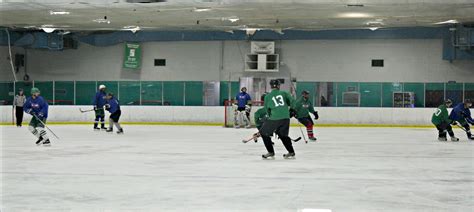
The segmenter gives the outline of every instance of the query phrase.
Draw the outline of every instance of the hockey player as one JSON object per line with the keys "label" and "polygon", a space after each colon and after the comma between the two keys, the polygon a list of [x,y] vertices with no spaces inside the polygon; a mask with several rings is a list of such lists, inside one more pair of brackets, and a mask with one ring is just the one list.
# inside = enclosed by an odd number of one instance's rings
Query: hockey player
{"label": "hockey player", "polygon": [[[101,129],[106,130],[104,118],[105,118],[105,113],[104,108],[103,108],[106,102],[106,86],[104,85],[100,85],[98,90],[93,100],[93,105],[95,113],[94,130],[99,130]],[[101,127],[102,128],[98,128],[99,121],[100,119]]]}
{"label": "hockey player", "polygon": [[[255,112],[254,117],[254,121],[258,130],[260,130],[260,129],[263,124],[268,118],[267,111],[266,112],[265,107],[263,107],[261,108]],[[264,104],[265,99],[265,95],[266,97],[267,93],[265,93],[261,96],[261,100]]]}
{"label": "hockey player", "polygon": [[449,119],[452,120],[454,125],[457,125],[458,122],[465,130],[469,140],[474,140],[474,138],[471,133],[470,129],[470,125],[474,124],[474,120],[472,119],[470,111],[470,106],[471,108],[472,104],[471,100],[467,99],[463,102],[465,103],[460,103],[456,106],[454,107],[449,116]]}
{"label": "hockey player", "polygon": [[454,133],[452,129],[451,124],[452,121],[449,119],[447,107],[448,108],[452,106],[452,101],[449,99],[447,99],[444,104],[440,105],[433,114],[431,120],[434,125],[435,125],[439,132],[439,135],[438,140],[441,141],[447,141],[447,137],[446,133],[448,133],[451,138],[451,141],[459,141],[459,139],[454,136]]}
{"label": "hockey player", "polygon": [[273,135],[274,131],[282,141],[288,153],[282,156],[286,159],[295,158],[295,152],[293,148],[291,140],[288,135],[289,134],[290,116],[289,110],[290,106],[294,103],[294,100],[289,93],[284,91],[280,91],[280,80],[271,80],[270,83],[272,90],[270,93],[265,96],[264,107],[267,112],[268,116],[268,120],[264,122],[259,131],[261,135],[268,153],[261,156],[264,159],[273,159],[275,155],[271,137]]}
{"label": "hockey player", "polygon": [[[254,121],[256,125],[257,130],[261,130],[260,129],[263,124],[268,118],[267,112],[266,111],[264,107],[262,107],[255,112],[254,117]],[[259,132],[253,134],[253,139],[255,143],[259,140],[256,140],[261,136]],[[264,102],[264,99],[267,93],[264,93],[261,97],[261,101]],[[243,140],[244,143],[246,143],[251,140],[251,139],[249,140]]]}
{"label": "hockey player", "polygon": [[111,114],[109,120],[109,128],[105,131],[108,132],[113,132],[113,126],[115,125],[117,128],[118,129],[117,134],[123,134],[123,128],[120,126],[119,121],[121,114],[120,106],[119,101],[115,98],[113,93],[109,93],[108,95],[107,93],[106,100],[107,100],[105,106],[106,110],[110,112]]}
{"label": "hockey player", "polygon": [[318,140],[314,137],[313,128],[314,123],[309,113],[311,113],[314,115],[314,119],[317,120],[319,117],[318,112],[314,110],[313,104],[312,103],[309,99],[309,93],[308,91],[304,91],[303,90],[302,95],[299,99],[296,100],[294,107],[294,112],[289,116],[294,116],[298,121],[306,127],[309,140],[314,141]]}
{"label": "hockey player", "polygon": [[[246,87],[242,87],[240,92],[236,97],[237,108],[235,112],[234,123],[235,128],[239,128],[241,123],[239,123],[239,119],[241,122],[243,118],[245,123],[247,129],[251,127],[250,119],[251,103],[251,98],[249,94],[247,93],[247,89]],[[240,114],[244,113],[245,111],[245,117],[244,117]]]}
{"label": "hockey player", "polygon": [[28,128],[32,134],[36,136],[39,139],[36,141],[36,145],[40,145],[49,146],[51,145],[50,141],[44,128],[44,124],[46,122],[48,115],[48,103],[40,95],[40,89],[33,87],[31,90],[31,97],[28,97],[24,105],[23,109],[25,113],[32,115],[32,118],[29,124]]}

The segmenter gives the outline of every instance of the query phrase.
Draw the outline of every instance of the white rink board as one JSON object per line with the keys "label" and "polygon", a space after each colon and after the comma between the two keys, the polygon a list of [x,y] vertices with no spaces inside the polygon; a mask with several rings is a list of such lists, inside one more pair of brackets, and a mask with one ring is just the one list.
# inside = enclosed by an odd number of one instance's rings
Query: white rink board
{"label": "white rink board", "polygon": [[[324,107],[315,109],[319,111],[320,119],[316,123],[325,124],[369,124],[392,125],[431,125],[431,116],[435,109],[433,108],[374,108]],[[224,123],[224,106],[121,106],[122,110],[121,122],[165,122],[188,123]],[[50,106],[48,122],[89,122],[95,118],[93,112],[85,113],[80,113],[78,108],[91,109],[91,106]],[[12,106],[1,106],[1,123],[12,123]],[[30,115],[25,115],[27,121]],[[292,119],[292,122],[296,123],[296,119]],[[256,111],[257,107],[252,109]]]}
{"label": "white rink board", "polygon": [[[259,155],[266,152],[262,142],[242,144],[240,140],[252,134],[256,129],[237,129],[217,127],[183,126],[125,126],[125,135],[119,135],[93,131],[89,125],[51,125],[61,140],[52,140],[52,148],[38,147],[34,144],[35,140],[26,127],[0,126],[2,155],[0,206],[1,211],[38,211],[42,212],[77,211],[97,212],[112,211],[187,211],[297,212],[306,209],[329,209],[335,212],[346,211],[365,212],[472,211],[474,204],[472,197],[474,184],[473,142],[468,142],[464,133],[457,128],[455,132],[462,140],[457,143],[436,141],[437,133],[435,129],[382,128],[316,128],[318,143],[295,142],[296,160],[282,160],[282,154],[286,152],[280,141],[275,141],[276,160],[264,162]],[[299,129],[294,127],[289,131],[292,138],[299,135]]]}

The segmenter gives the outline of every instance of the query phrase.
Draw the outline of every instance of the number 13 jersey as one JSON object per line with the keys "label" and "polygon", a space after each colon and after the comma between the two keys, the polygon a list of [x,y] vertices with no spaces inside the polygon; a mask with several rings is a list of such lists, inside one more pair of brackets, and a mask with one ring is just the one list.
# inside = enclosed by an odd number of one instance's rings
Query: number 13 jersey
{"label": "number 13 jersey", "polygon": [[265,96],[264,103],[265,110],[267,111],[270,120],[274,120],[289,119],[290,117],[289,113],[289,109],[292,105],[294,101],[293,97],[287,92],[276,89],[275,89]]}

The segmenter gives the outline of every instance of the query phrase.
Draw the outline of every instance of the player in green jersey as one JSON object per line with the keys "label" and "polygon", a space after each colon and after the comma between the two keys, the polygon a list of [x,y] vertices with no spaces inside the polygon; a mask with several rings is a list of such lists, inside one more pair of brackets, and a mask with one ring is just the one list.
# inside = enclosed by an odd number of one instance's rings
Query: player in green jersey
{"label": "player in green jersey", "polygon": [[314,115],[314,119],[317,120],[319,117],[318,112],[314,110],[313,104],[309,98],[309,92],[305,90],[305,91],[302,92],[302,96],[296,100],[294,107],[294,109],[295,113],[291,114],[293,116],[302,124],[306,127],[309,140],[314,141],[318,140],[314,137],[313,131],[313,127],[314,123],[310,115],[310,113]]}
{"label": "player in green jersey", "polygon": [[291,140],[288,135],[289,133],[290,115],[289,108],[293,105],[294,101],[293,97],[287,92],[280,90],[280,80],[271,80],[270,84],[272,91],[265,96],[264,104],[264,108],[268,115],[268,119],[264,122],[259,131],[261,135],[268,153],[261,156],[266,159],[273,159],[275,154],[271,137],[275,132],[281,140],[285,147],[288,153],[282,156],[286,159],[295,158],[295,152],[293,148]]}
{"label": "player in green jersey", "polygon": [[459,139],[455,137],[451,125],[452,120],[449,119],[448,111],[447,108],[448,108],[452,105],[452,101],[449,99],[447,99],[444,104],[440,105],[433,114],[431,120],[434,125],[435,125],[439,132],[439,135],[438,140],[441,141],[447,141],[447,132],[450,136],[452,141],[459,141]]}

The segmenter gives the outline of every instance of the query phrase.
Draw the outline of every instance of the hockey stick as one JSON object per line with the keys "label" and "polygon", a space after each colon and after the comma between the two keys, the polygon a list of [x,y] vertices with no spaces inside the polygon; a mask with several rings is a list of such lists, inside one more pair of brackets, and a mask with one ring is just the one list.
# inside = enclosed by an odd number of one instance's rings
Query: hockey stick
{"label": "hockey stick", "polygon": [[86,110],[82,110],[80,107],[79,110],[82,114],[83,113],[90,112],[96,110],[94,109]]}
{"label": "hockey stick", "polygon": [[303,138],[304,138],[305,143],[308,143],[308,140],[307,140],[301,127],[300,125],[299,128],[299,129]]}
{"label": "hockey stick", "polygon": [[[251,138],[242,140],[243,143],[246,143],[252,140],[255,140],[256,143],[256,139],[260,137],[261,137],[259,133],[255,133]],[[297,142],[301,140],[303,138],[299,137],[295,139],[292,139],[290,136],[290,138],[293,142]]]}
{"label": "hockey stick", "polygon": [[463,127],[458,124],[458,123],[457,121],[455,125],[459,128],[463,130],[463,131],[467,133],[467,132]]}
{"label": "hockey stick", "polygon": [[[307,140],[301,127],[300,125],[299,128],[299,129],[303,138],[306,144],[307,142],[308,144],[308,140]],[[292,80],[291,73],[290,74],[290,83],[295,93],[296,93],[296,89],[295,85],[294,85]]]}
{"label": "hockey stick", "polygon": [[37,114],[32,114],[40,123],[52,133],[54,137],[56,137],[59,141],[60,139],[47,125],[40,119],[35,115]]}

